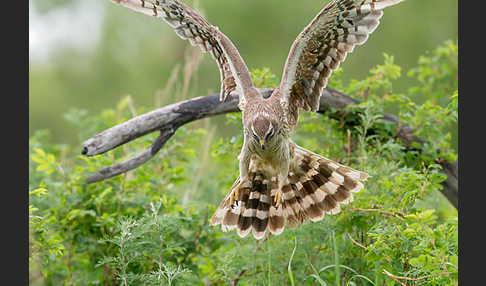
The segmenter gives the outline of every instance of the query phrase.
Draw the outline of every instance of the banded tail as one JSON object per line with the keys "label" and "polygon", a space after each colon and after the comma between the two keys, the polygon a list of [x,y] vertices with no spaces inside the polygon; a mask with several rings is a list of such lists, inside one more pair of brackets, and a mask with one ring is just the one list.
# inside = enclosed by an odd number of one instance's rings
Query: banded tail
{"label": "banded tail", "polygon": [[340,204],[347,204],[353,200],[353,193],[360,191],[363,187],[362,181],[368,179],[368,174],[355,170],[295,145],[294,156],[290,164],[289,177],[289,184],[282,188],[283,195],[281,204],[276,208],[273,202],[278,186],[276,177],[268,177],[260,170],[252,170],[249,175],[251,182],[246,182],[240,187],[238,199],[231,207],[230,202],[230,195],[235,187],[239,185],[241,178],[237,179],[211,219],[211,225],[221,225],[223,231],[235,229],[240,237],[244,237],[251,231],[255,239],[261,239],[268,233],[277,235],[283,232],[285,224],[294,229],[299,225],[309,220],[316,222],[322,220],[326,213],[336,214],[340,212]]}

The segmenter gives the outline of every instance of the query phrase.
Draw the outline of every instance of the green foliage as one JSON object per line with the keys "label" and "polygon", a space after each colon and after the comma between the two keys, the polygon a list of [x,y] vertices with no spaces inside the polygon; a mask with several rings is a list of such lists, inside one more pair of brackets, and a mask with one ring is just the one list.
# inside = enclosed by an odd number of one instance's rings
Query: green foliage
{"label": "green foliage", "polygon": [[269,68],[264,68],[262,69],[255,69],[251,72],[252,78],[253,84],[254,82],[255,87],[264,87],[273,88],[277,87],[279,83],[279,79],[272,73],[271,72]]}
{"label": "green foliage", "polygon": [[427,99],[431,100],[434,103],[442,105],[445,101],[444,94],[452,94],[458,89],[458,59],[457,55],[458,51],[458,45],[452,41],[446,41],[444,44],[436,48],[432,53],[432,54],[420,56],[417,67],[410,70],[407,75],[416,78],[420,84],[410,88],[410,94],[419,95],[427,95]]}
{"label": "green foliage", "polygon": [[[183,126],[170,140],[158,156],[133,171],[89,186],[84,183],[88,174],[132,156],[146,148],[155,137],[150,135],[103,155],[89,158],[73,155],[70,146],[51,144],[49,131],[38,131],[29,140],[30,161],[29,165],[30,279],[32,285],[230,285],[236,281],[241,285],[400,285],[392,276],[414,279],[413,285],[458,285],[457,211],[440,197],[441,182],[445,179],[436,161],[456,159],[457,155],[451,145],[451,136],[445,131],[452,125],[457,128],[457,88],[435,100],[437,89],[446,85],[454,86],[455,74],[442,73],[440,82],[433,80],[419,81],[420,90],[427,99],[423,104],[415,103],[413,94],[393,94],[392,84],[402,73],[392,57],[385,55],[384,63],[373,68],[366,79],[343,82],[340,69],[334,73],[330,85],[358,97],[364,102],[343,112],[331,109],[326,116],[312,113],[301,113],[298,130],[292,137],[299,144],[315,152],[366,172],[371,175],[352,203],[343,206],[340,215],[326,215],[322,222],[304,224],[293,230],[288,228],[281,234],[259,242],[251,237],[239,238],[235,232],[223,233],[219,228],[208,226],[209,219],[237,176],[237,157],[242,143],[240,114],[227,114],[226,120],[227,127],[234,129],[238,135],[211,140],[207,152],[200,145],[212,135],[209,129],[194,125]],[[72,110],[66,116],[85,137],[129,119],[132,115],[144,112],[144,108],[135,108],[129,98],[124,98],[115,109],[105,110],[94,116],[80,110]],[[400,119],[429,144],[424,146],[409,146],[396,139],[396,127],[386,122],[378,115],[390,108],[390,104],[398,105]],[[258,86],[276,86],[276,78],[267,68],[251,72]],[[432,66],[447,63],[441,55],[456,50],[454,45],[447,43],[433,53],[428,64]],[[413,75],[425,79],[424,71],[418,69]],[[203,165],[206,152],[210,154],[210,164]],[[194,182],[199,173],[203,177],[198,184]],[[187,193],[191,199],[185,203],[182,199]],[[437,151],[439,147],[443,153],[439,159]]]}

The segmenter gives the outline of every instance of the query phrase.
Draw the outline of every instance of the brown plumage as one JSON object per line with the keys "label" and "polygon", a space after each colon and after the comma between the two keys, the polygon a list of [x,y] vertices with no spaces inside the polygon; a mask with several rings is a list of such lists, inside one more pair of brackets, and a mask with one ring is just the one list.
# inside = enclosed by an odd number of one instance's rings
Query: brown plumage
{"label": "brown plumage", "polygon": [[[221,224],[223,231],[227,231],[236,228],[238,235],[244,237],[251,231],[256,239],[260,239],[269,233],[274,234],[280,234],[284,229],[285,223],[291,228],[295,228],[300,224],[309,220],[315,222],[323,219],[326,213],[335,214],[340,211],[340,204],[347,204],[353,200],[353,194],[360,191],[363,187],[362,181],[367,179],[367,174],[342,165],[303,148],[292,143],[294,150],[294,155],[288,177],[288,183],[282,187],[282,202],[277,206],[273,203],[278,187],[276,176],[270,177],[269,172],[261,172],[257,173],[250,171],[248,184],[241,186],[239,190],[239,199],[232,203],[230,194],[239,183],[239,177],[233,187],[217,209],[210,222],[214,225]],[[258,166],[259,162],[252,162],[252,166]],[[257,156],[254,161],[262,161]]]}
{"label": "brown plumage", "polygon": [[239,236],[246,236],[250,231],[257,240],[268,234],[281,234],[286,224],[292,229],[307,221],[319,221],[328,213],[334,214],[340,212],[340,205],[353,201],[353,193],[360,191],[369,174],[345,166],[296,145],[290,138],[290,134],[297,123],[299,109],[317,111],[319,98],[331,74],[357,45],[363,44],[378,25],[383,14],[382,9],[396,4],[404,0],[333,0],[304,28],[292,45],[285,65],[280,85],[269,98],[264,99],[253,85],[248,69],[233,43],[225,35],[190,8],[175,0],[111,0],[132,9],[165,20],[181,38],[188,40],[213,56],[220,70],[221,82],[221,98],[223,102],[233,90],[238,92],[244,130],[244,141],[239,158],[239,176],[211,219],[213,225],[221,224],[223,231],[236,229]]}

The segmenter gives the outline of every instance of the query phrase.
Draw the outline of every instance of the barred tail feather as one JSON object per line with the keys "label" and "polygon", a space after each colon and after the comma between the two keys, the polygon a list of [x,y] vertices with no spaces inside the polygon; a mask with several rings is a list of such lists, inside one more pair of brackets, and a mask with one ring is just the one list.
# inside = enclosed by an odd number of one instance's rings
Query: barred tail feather
{"label": "barred tail feather", "polygon": [[277,177],[266,178],[263,172],[250,173],[250,182],[246,182],[239,188],[239,200],[230,206],[230,195],[234,187],[239,184],[239,177],[228,194],[222,202],[211,219],[211,225],[221,224],[222,230],[226,231],[236,229],[239,236],[244,237],[251,232],[256,239],[260,239],[269,234],[277,235],[283,232],[286,224],[292,229],[309,220],[316,222],[322,220],[326,213],[335,214],[341,211],[340,205],[350,203],[353,199],[353,194],[363,189],[363,181],[368,178],[368,174],[343,165],[295,145],[294,156],[291,162],[289,174],[289,184],[282,187],[282,200],[277,208],[273,203],[278,186]]}
{"label": "barred tail feather", "polygon": [[326,213],[335,214],[341,211],[340,205],[349,203],[354,199],[352,194],[358,192],[364,187],[362,182],[368,178],[368,174],[358,171],[316,154],[299,146],[296,146],[294,160],[289,174],[290,184],[294,184],[297,188],[295,194],[301,196],[306,211],[311,221],[318,221],[322,219]]}

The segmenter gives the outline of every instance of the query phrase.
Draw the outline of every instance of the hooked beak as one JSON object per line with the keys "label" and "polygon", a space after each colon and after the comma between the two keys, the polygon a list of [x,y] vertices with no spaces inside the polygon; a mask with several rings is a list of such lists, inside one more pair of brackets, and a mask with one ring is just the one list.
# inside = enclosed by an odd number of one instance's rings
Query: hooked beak
{"label": "hooked beak", "polygon": [[265,140],[264,139],[260,139],[260,144],[263,151],[265,148]]}

